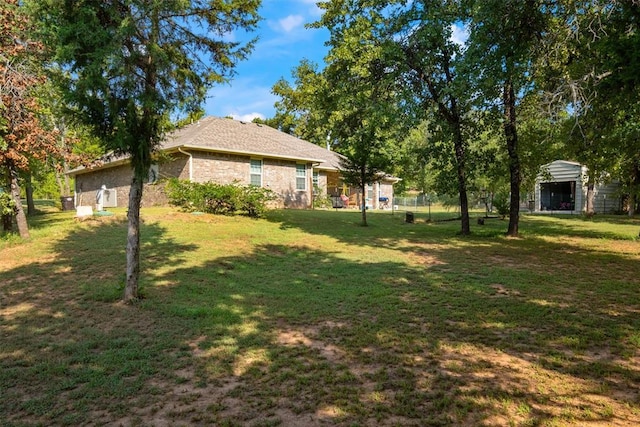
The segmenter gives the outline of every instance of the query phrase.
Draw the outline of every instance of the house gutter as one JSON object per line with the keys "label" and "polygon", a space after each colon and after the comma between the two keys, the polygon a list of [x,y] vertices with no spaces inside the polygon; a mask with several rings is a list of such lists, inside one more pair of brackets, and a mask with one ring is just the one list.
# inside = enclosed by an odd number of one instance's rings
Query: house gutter
{"label": "house gutter", "polygon": [[193,155],[188,152],[183,151],[181,147],[177,147],[178,151],[183,154],[189,157],[189,181],[192,182],[193,182]]}
{"label": "house gutter", "polygon": [[[220,153],[231,154],[243,156],[250,156],[274,159],[280,159],[307,162],[315,162],[320,163],[324,161],[321,159],[312,158],[299,156],[283,155],[257,151],[249,150],[220,149],[187,144],[180,145],[180,147],[201,151]],[[178,150],[178,151],[182,152],[179,147]]]}

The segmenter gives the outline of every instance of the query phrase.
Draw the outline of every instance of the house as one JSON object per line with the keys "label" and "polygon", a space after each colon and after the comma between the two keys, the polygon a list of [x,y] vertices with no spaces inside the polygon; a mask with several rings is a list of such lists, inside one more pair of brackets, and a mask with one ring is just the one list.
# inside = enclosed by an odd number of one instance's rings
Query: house
{"label": "house", "polygon": [[[352,206],[357,207],[361,198],[354,193],[358,191],[343,185],[340,173],[340,155],[332,151],[261,124],[243,122],[225,118],[207,117],[169,134],[161,145],[156,156],[157,162],[152,165],[143,194],[143,206],[167,204],[164,186],[160,184],[162,178],[176,177],[194,182],[215,182],[226,185],[235,182],[269,188],[277,194],[279,206],[289,208],[312,208],[314,197],[339,196],[344,194],[352,200]],[[132,173],[127,156],[108,156],[94,166],[72,170],[69,174],[75,178],[75,205],[94,205],[99,194],[104,208],[127,206]],[[372,208],[382,207],[380,200],[393,200],[393,185],[398,179],[391,177],[382,177],[379,182],[371,183],[366,202]]]}
{"label": "house", "polygon": [[[586,212],[587,198],[587,189],[588,169],[579,163],[569,161],[557,160],[541,167],[541,173],[536,177],[534,199],[534,212],[573,213],[581,213]],[[596,213],[612,213],[621,209],[621,201],[618,193],[619,183],[614,182],[599,182],[594,189],[594,207]]]}

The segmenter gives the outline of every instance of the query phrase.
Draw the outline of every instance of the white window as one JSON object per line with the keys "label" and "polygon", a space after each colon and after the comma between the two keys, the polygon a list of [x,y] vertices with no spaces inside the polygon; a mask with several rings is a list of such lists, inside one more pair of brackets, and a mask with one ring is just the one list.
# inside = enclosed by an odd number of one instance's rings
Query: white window
{"label": "white window", "polygon": [[318,187],[319,185],[319,172],[317,171],[313,171],[312,178],[314,187]]}
{"label": "white window", "polygon": [[250,159],[250,185],[261,187],[262,185],[262,160],[258,159]]}
{"label": "white window", "polygon": [[306,172],[306,165],[304,164],[296,164],[296,190],[302,191],[306,190],[306,181],[307,177]]}

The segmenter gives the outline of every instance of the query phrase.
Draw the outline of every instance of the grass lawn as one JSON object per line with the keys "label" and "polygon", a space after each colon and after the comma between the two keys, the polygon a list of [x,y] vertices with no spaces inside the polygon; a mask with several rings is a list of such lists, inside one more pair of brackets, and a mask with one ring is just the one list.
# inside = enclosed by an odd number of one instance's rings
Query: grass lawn
{"label": "grass lawn", "polygon": [[[54,425],[383,426],[475,425],[498,426],[640,426],[640,220],[609,216],[587,220],[580,217],[522,216],[520,239],[505,238],[506,222],[490,218],[483,227],[473,223],[473,236],[459,237],[459,221],[427,222],[427,212],[416,213],[416,224],[405,224],[403,213],[369,212],[370,227],[360,227],[358,211],[273,211],[264,220],[186,214],[165,208],[143,208],[141,302],[129,306],[120,302],[124,277],[126,227],[124,210],[115,210],[116,215],[77,222],[73,212],[50,212],[30,219],[32,239],[25,243],[8,236],[0,237],[0,426]],[[452,214],[433,212],[434,220]]]}

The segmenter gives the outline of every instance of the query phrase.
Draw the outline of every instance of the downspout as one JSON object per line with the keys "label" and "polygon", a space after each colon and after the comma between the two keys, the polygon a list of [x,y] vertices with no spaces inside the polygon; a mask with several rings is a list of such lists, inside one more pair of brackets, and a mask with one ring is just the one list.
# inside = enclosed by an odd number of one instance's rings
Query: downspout
{"label": "downspout", "polygon": [[311,172],[309,181],[310,183],[310,187],[311,193],[310,191],[311,201],[311,210],[315,209],[314,205],[315,203],[315,189],[313,181],[314,169],[315,166],[319,166],[321,164],[319,163],[311,163],[311,165],[310,172]]}
{"label": "downspout", "polygon": [[183,154],[189,157],[189,181],[192,182],[193,182],[193,156],[188,152],[183,151],[181,147],[178,147],[178,151]]}
{"label": "downspout", "polygon": [[74,180],[74,195],[73,193],[74,201],[74,205],[75,207],[79,206],[79,202],[78,187],[77,182],[78,181]]}

